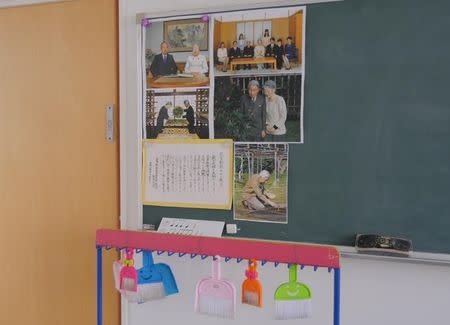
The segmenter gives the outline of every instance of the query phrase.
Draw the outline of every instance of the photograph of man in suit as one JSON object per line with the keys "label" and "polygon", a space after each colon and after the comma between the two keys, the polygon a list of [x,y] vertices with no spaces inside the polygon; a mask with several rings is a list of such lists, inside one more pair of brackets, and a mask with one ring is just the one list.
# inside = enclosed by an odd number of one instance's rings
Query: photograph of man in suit
{"label": "photograph of man in suit", "polygon": [[[237,41],[233,41],[233,46],[229,51],[229,62],[236,58],[240,58],[242,54],[240,49],[237,44]],[[239,70],[239,66],[238,65],[236,69]]]}
{"label": "photograph of man in suit", "polygon": [[184,116],[188,122],[188,130],[190,134],[195,133],[195,122],[194,115],[195,117],[194,110],[188,100],[184,100],[184,104],[186,108],[184,111],[186,113]]}
{"label": "photograph of man in suit", "polygon": [[156,55],[150,67],[151,72],[153,77],[171,75],[177,73],[178,68],[173,57],[169,52],[169,48],[167,43],[163,41],[160,46],[161,53]]}
{"label": "photograph of man in suit", "polygon": [[168,102],[163,106],[161,108],[158,114],[156,126],[156,134],[158,134],[162,132],[164,127],[165,120],[168,120],[169,118],[168,110],[171,109],[172,105],[172,102]]}
{"label": "photograph of man in suit", "polygon": [[[243,53],[243,57],[246,58],[253,58],[254,56],[254,48],[252,45],[251,41],[247,41],[246,45],[244,48]],[[246,65],[245,64],[244,69],[251,69],[251,65]]]}
{"label": "photograph of man in suit", "polygon": [[[280,51],[279,46],[275,43],[275,39],[276,38],[272,37],[270,39],[270,44],[266,47],[265,54],[266,57],[274,57],[277,61],[277,67],[278,69],[279,60],[278,56],[280,55]],[[267,63],[266,66],[267,69],[269,67]]]}
{"label": "photograph of man in suit", "polygon": [[243,141],[260,141],[265,138],[266,134],[265,132],[266,122],[266,103],[265,96],[260,93],[260,86],[258,80],[251,80],[248,85],[248,93],[243,95],[241,98],[240,103],[241,112],[248,118],[249,122],[249,126],[247,138]]}

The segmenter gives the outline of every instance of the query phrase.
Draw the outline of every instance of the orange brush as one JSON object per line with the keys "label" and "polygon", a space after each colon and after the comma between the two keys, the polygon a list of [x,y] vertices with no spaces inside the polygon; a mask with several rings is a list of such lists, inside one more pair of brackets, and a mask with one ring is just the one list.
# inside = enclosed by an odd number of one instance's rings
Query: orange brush
{"label": "orange brush", "polygon": [[245,274],[247,279],[243,281],[242,286],[242,303],[251,305],[259,307],[262,307],[262,286],[258,278],[258,273],[256,270],[257,265],[256,260],[253,259],[249,261],[248,269],[245,272]]}

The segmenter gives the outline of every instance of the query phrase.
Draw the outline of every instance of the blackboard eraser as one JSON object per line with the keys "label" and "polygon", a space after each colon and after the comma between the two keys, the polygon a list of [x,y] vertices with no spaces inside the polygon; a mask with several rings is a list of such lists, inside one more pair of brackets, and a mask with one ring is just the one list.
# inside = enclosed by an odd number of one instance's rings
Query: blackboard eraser
{"label": "blackboard eraser", "polygon": [[356,236],[355,247],[358,253],[370,254],[374,255],[393,256],[408,257],[412,251],[412,241],[408,239],[387,236],[375,234],[359,234]]}

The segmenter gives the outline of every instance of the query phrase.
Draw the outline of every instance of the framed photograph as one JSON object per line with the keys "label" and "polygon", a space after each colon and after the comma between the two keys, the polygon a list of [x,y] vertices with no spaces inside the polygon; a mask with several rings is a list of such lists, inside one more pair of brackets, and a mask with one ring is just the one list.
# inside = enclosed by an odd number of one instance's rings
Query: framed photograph
{"label": "framed photograph", "polygon": [[169,45],[172,52],[191,52],[194,44],[198,45],[201,51],[208,51],[208,22],[204,22],[200,19],[188,19],[184,20],[180,20],[164,21],[164,39]]}

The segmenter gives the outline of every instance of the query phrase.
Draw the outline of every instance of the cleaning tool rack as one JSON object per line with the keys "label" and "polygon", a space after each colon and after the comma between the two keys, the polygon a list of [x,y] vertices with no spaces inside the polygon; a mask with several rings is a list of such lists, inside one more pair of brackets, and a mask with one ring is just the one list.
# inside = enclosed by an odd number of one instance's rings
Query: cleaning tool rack
{"label": "cleaning tool rack", "polygon": [[102,312],[102,256],[103,250],[109,250],[113,248],[119,251],[133,248],[137,252],[144,250],[156,252],[158,256],[167,253],[168,256],[177,256],[181,257],[187,254],[192,258],[200,257],[202,259],[218,255],[223,257],[225,262],[235,259],[239,263],[244,260],[254,259],[260,261],[262,266],[270,261],[276,267],[281,263],[299,265],[301,270],[305,267],[313,267],[315,272],[318,268],[327,268],[330,274],[333,270],[334,279],[333,302],[333,325],[340,325],[340,253],[336,248],[329,246],[323,246],[285,242],[281,242],[246,239],[205,237],[197,236],[186,236],[143,231],[134,231],[99,229],[96,233],[97,267],[97,325],[103,325]]}

